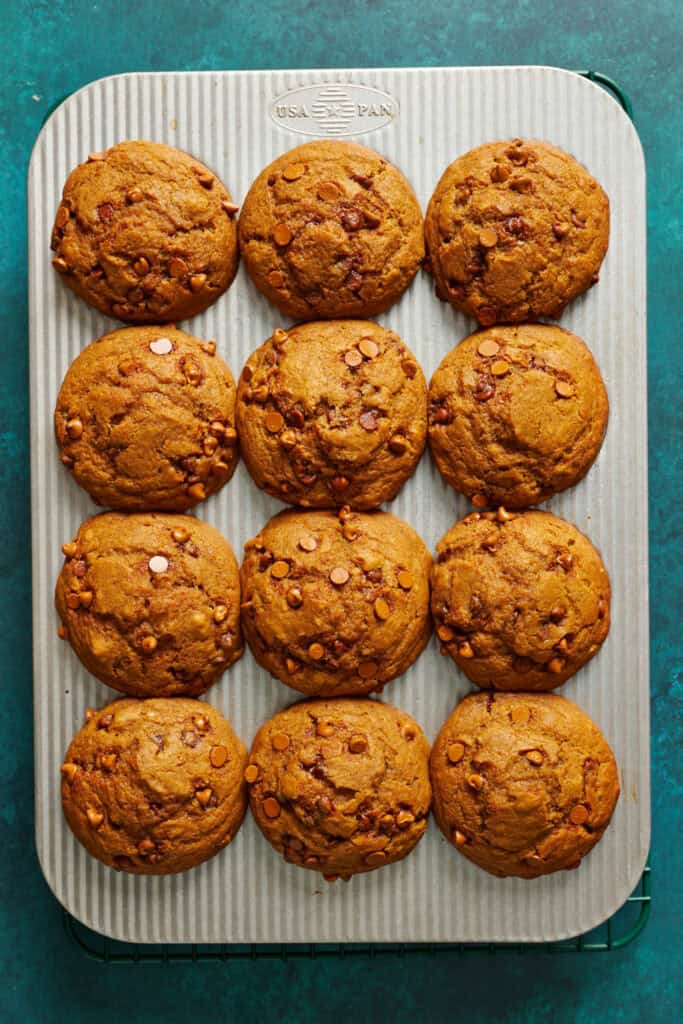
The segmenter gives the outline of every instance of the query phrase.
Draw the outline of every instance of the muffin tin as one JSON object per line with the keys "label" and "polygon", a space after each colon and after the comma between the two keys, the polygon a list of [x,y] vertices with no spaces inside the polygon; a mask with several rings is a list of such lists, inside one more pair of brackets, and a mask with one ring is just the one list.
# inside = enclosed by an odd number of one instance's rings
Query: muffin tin
{"label": "muffin tin", "polygon": [[[53,892],[75,918],[110,937],[139,942],[523,942],[560,940],[595,927],[623,903],[640,877],[649,844],[649,784],[645,266],[645,199],[643,155],[632,123],[609,95],[574,73],[544,67],[130,74],[94,82],[64,102],[47,122],[35,146],[29,173],[30,343],[36,800],[36,835],[41,866]],[[486,876],[448,847],[433,822],[411,858],[383,870],[330,886],[284,862],[263,841],[249,818],[229,850],[190,873],[158,879],[116,874],[90,858],[67,829],[59,804],[59,764],[87,706],[102,707],[113,693],[88,675],[58,636],[52,593],[62,559],[60,547],[95,508],[60,466],[52,431],[52,412],[61,380],[71,361],[87,343],[117,325],[69,295],[50,267],[48,234],[67,172],[88,154],[126,138],[156,139],[188,150],[220,174],[238,203],[259,171],[274,157],[302,141],[302,136],[354,138],[388,156],[411,180],[423,209],[442,171],[455,156],[487,140],[519,136],[547,139],[575,155],[602,183],[611,200],[612,236],[599,285],[569,306],[560,323],[588,341],[605,378],[612,410],[603,452],[583,482],[544,505],[582,528],[602,553],[613,582],[612,629],[601,653],[561,690],[594,718],[613,748],[621,771],[622,796],[606,836],[578,870],[527,881]],[[278,325],[288,326],[255,290],[242,267],[230,291],[205,313],[182,324],[197,337],[214,338],[236,377],[247,357]],[[378,320],[402,335],[429,377],[448,350],[471,331],[474,325],[435,298],[431,278],[421,272],[400,302]],[[469,685],[432,642],[413,668],[386,688],[384,698],[417,718],[430,740]],[[248,745],[261,722],[291,701],[293,694],[261,670],[247,653],[207,695]],[[427,453],[390,510],[409,521],[430,547],[470,506],[442,483]],[[227,535],[236,552],[281,505],[255,488],[241,464],[230,484],[196,511]]]}

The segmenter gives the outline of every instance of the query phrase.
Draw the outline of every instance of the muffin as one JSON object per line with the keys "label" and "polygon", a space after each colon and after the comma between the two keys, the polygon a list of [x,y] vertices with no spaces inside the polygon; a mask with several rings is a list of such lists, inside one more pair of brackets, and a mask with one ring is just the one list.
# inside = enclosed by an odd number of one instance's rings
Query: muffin
{"label": "muffin", "polygon": [[220,489],[233,473],[238,459],[234,381],[226,364],[217,356],[215,342],[205,343],[169,325],[129,327],[115,331],[93,342],[76,358],[66,375],[57,400],[54,425],[63,463],[96,503],[116,509],[133,510],[184,511]]}
{"label": "muffin", "polygon": [[575,869],[601,838],[612,816],[619,794],[618,770],[612,751],[597,726],[577,705],[556,694],[478,694],[467,696],[446,721],[435,742],[430,761],[436,821],[447,839],[468,859],[493,875],[533,878],[562,869]]}
{"label": "muffin", "polygon": [[429,437],[431,450],[441,475],[455,490],[470,497],[478,507],[494,504],[518,509],[537,504],[577,483],[587,472],[600,450],[608,419],[608,400],[601,374],[588,348],[579,338],[557,326],[526,324],[490,328],[467,337],[444,358],[431,381],[429,391]]}
{"label": "muffin", "polygon": [[152,141],[124,141],[101,153],[93,153],[68,176],[52,232],[53,265],[70,289],[102,313],[133,323],[154,323],[181,320],[205,310],[228,288],[236,273],[238,261],[237,231],[234,216],[237,210],[226,188],[207,167],[185,152]]}
{"label": "muffin", "polygon": [[396,862],[410,853],[425,832],[431,799],[428,765],[429,746],[418,724],[404,712],[372,699],[347,699],[304,701],[289,707],[262,725],[254,741],[245,775],[249,785],[250,806],[257,824],[268,842],[290,862],[322,873],[329,882]]}
{"label": "muffin", "polygon": [[490,143],[474,149],[454,161],[443,174],[430,201],[425,221],[427,249],[439,296],[486,326],[502,322],[521,322],[544,317],[558,319],[565,305],[596,282],[609,240],[609,200],[600,185],[573,157],[556,147],[542,141],[517,139]]}
{"label": "muffin", "polygon": [[242,653],[239,570],[231,547],[216,529],[192,517],[167,514],[103,513],[83,522],[74,540],[63,546],[65,561],[56,586],[56,607],[62,622],[61,631],[87,669],[104,683],[133,697],[195,696],[207,690]]}
{"label": "muffin", "polygon": [[286,315],[299,320],[348,317],[371,317],[389,308],[407,289],[425,255],[421,210],[410,186],[399,170],[377,153],[354,143],[329,140],[306,143],[286,152],[267,167],[253,183],[244,202],[239,221],[239,244],[247,269],[256,287]]}
{"label": "muffin", "polygon": [[323,696],[379,692],[385,683],[407,670],[425,647],[431,631],[429,612],[429,575],[432,558],[418,535],[405,522],[386,512],[354,513],[342,508],[338,516],[330,511],[285,511],[272,518],[255,538],[247,543],[241,569],[243,630],[256,661],[285,684],[303,693]]}
{"label": "muffin", "polygon": [[237,421],[244,460],[256,484],[272,495],[295,505],[325,507],[347,504],[364,510],[393,499],[419,462],[426,440],[426,386],[423,373],[409,350],[394,332],[366,320],[310,322],[285,331],[279,329],[251,356],[244,369],[238,386]]}
{"label": "muffin", "polygon": [[432,572],[432,614],[443,653],[449,654],[470,680],[482,688],[535,691],[552,690],[566,681],[596,654],[610,629],[610,581],[599,554],[586,537],[571,524],[549,513],[533,510],[513,515],[501,507],[497,512],[473,513],[454,525],[437,545],[438,556]]}
{"label": "muffin", "polygon": [[160,875],[179,872],[195,867],[229,844],[238,831],[245,813],[247,800],[243,778],[247,751],[229,724],[216,709],[201,701],[180,699],[118,700],[98,711],[87,711],[87,720],[69,746],[62,769],[62,805],[69,827],[88,852],[107,866],[135,874]]}

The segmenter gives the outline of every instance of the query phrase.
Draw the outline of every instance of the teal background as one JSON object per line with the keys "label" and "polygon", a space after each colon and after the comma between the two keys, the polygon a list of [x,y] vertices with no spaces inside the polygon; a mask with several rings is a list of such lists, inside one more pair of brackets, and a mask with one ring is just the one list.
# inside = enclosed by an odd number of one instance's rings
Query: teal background
{"label": "teal background", "polygon": [[[645,4],[607,0],[517,0],[513,3],[439,0],[325,3],[278,0],[182,3],[178,0],[97,3],[21,0],[0,13],[0,349],[0,607],[0,650],[5,698],[0,707],[0,1021],[11,1023],[193,1020],[314,1022],[341,1017],[355,1020],[507,1022],[668,1022],[682,1019],[683,993],[680,937],[683,844],[681,835],[683,658],[680,640],[682,528],[681,429],[682,346],[681,229],[683,30],[680,0],[659,0]],[[473,64],[546,64],[599,70],[617,79],[631,96],[648,167],[650,516],[654,910],[642,937],[620,952],[598,955],[483,955],[345,961],[108,967],[88,961],[64,936],[60,910],[40,875],[33,842],[31,659],[25,184],[29,153],[46,112],[59,99],[98,76],[132,70]]]}

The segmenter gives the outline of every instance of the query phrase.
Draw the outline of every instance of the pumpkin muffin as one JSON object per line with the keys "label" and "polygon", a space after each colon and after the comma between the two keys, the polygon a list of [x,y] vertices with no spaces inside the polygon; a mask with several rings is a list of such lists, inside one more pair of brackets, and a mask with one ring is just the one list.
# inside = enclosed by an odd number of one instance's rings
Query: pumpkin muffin
{"label": "pumpkin muffin", "polygon": [[279,329],[251,356],[244,369],[238,386],[237,421],[244,460],[256,484],[272,495],[293,504],[311,507],[327,507],[348,504],[366,510],[394,498],[419,461],[426,440],[426,385],[422,371],[410,351],[395,333],[374,323],[360,320],[332,320],[301,324],[286,332]]}
{"label": "pumpkin muffin", "polygon": [[609,240],[609,200],[598,182],[571,155],[543,141],[517,139],[484,144],[456,159],[444,172],[430,201],[425,221],[427,250],[439,297],[486,326],[503,322],[521,322],[545,317],[557,319],[569,302],[596,282]]}
{"label": "pumpkin muffin", "polygon": [[428,766],[429,746],[418,724],[406,714],[374,699],[348,699],[306,701],[290,706],[262,726],[254,741],[245,775],[249,785],[250,805],[257,824],[268,842],[291,863],[323,873],[326,880],[344,879],[398,861],[411,852],[426,830],[431,794]]}
{"label": "pumpkin muffin", "polygon": [[431,381],[429,391],[429,435],[431,450],[442,476],[455,490],[470,497],[477,506],[504,505],[509,508],[522,508],[542,502],[582,480],[601,449],[608,418],[608,398],[601,374],[588,348],[579,338],[557,326],[526,324],[490,328],[467,337],[444,358]]}
{"label": "pumpkin muffin", "polygon": [[68,176],[52,232],[53,265],[71,290],[104,314],[133,323],[154,323],[181,320],[205,310],[226,290],[234,278],[238,263],[237,231],[234,216],[237,210],[226,188],[210,170],[192,156],[175,148],[150,141],[124,141],[101,153],[93,153]]}
{"label": "pumpkin muffin", "polygon": [[81,352],[68,371],[58,396],[55,414],[55,429],[63,463],[97,504],[125,510],[184,511],[220,489],[232,475],[238,460],[237,437],[235,426],[235,385],[229,369],[216,353],[215,342],[205,343],[169,325],[162,327],[143,326],[123,328],[98,339]]}
{"label": "pumpkin muffin", "polygon": [[345,508],[337,515],[331,511],[285,511],[272,518],[255,538],[245,545],[245,555],[241,570],[243,628],[252,653],[261,666],[290,687],[306,694],[323,696],[354,695],[380,691],[384,684],[407,670],[425,647],[431,631],[429,612],[429,575],[432,559],[421,539],[405,522],[386,512],[354,513]]}
{"label": "pumpkin muffin", "polygon": [[70,643],[85,667],[102,682],[128,695],[143,697],[194,696],[206,691],[243,652],[239,613],[240,591],[238,566],[229,544],[216,529],[192,517],[167,514],[102,513],[82,523],[74,540],[63,546],[65,561],[56,586],[56,607],[62,621],[61,633]]}
{"label": "pumpkin muffin", "polygon": [[256,287],[286,315],[298,320],[373,316],[388,309],[406,290],[424,258],[422,215],[413,190],[398,169],[374,151],[354,143],[328,140],[306,143],[281,155],[258,176],[246,196],[239,220],[239,245],[248,271]]}
{"label": "pumpkin muffin", "polygon": [[478,694],[467,696],[446,721],[435,742],[430,759],[435,818],[446,838],[468,859],[493,875],[533,878],[562,869],[575,869],[601,838],[611,818],[620,793],[615,757],[600,730],[577,705],[556,694]]}
{"label": "pumpkin muffin", "polygon": [[185,871],[207,860],[231,842],[243,821],[247,800],[243,777],[246,761],[246,749],[222,715],[205,702],[182,699],[118,700],[97,711],[87,711],[87,720],[70,745],[61,769],[63,810],[70,828],[88,852],[109,867],[135,874],[160,875]]}
{"label": "pumpkin muffin", "polygon": [[473,513],[454,525],[437,544],[437,559],[432,572],[432,610],[436,632],[445,654],[449,654],[470,680],[482,688],[535,691],[556,689],[596,655],[610,628],[610,581],[599,554],[587,538],[571,524],[551,514],[535,510],[514,514],[501,507],[497,512]]}

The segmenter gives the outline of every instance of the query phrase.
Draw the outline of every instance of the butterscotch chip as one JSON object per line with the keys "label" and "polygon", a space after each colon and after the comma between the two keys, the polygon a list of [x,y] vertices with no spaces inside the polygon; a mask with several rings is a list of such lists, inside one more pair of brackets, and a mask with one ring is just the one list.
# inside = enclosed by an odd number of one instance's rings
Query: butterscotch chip
{"label": "butterscotch chip", "polygon": [[287,225],[282,223],[276,225],[273,234],[274,239],[277,244],[281,246],[287,246],[293,237],[293,233]]}
{"label": "butterscotch chip", "polygon": [[[211,526],[193,518],[168,514],[107,512],[84,521],[75,540],[80,559],[67,559],[58,578],[55,597],[57,609],[72,646],[87,669],[105,684],[132,696],[146,697],[195,695],[207,690],[242,653],[239,574],[236,561],[228,542]],[[89,590],[81,591],[80,564],[87,564]],[[219,607],[227,611],[216,620],[215,613]]]}
{"label": "butterscotch chip", "polygon": [[563,379],[558,379],[555,383],[555,390],[558,396],[565,398],[570,398],[574,393],[574,389],[571,383]]}
{"label": "butterscotch chip", "polygon": [[452,764],[457,764],[463,759],[465,752],[465,746],[460,742],[457,742],[450,744],[446,751],[448,759]]}
{"label": "butterscotch chip", "polygon": [[254,783],[258,779],[259,775],[259,770],[257,765],[251,764],[244,770],[244,777],[246,782],[250,784]]}
{"label": "butterscotch chip", "polygon": [[[182,151],[158,143],[143,141],[124,141],[110,148],[98,160],[80,164],[67,178],[52,234],[51,244],[56,253],[57,269],[65,265],[64,283],[102,313],[135,323],[159,323],[183,320],[205,310],[228,288],[236,273],[238,258],[236,222],[226,216],[223,204],[231,199],[224,185],[202,166],[197,175],[197,161]],[[61,211],[67,208],[72,212],[67,219]],[[206,188],[203,181],[211,181],[212,188]]]}
{"label": "butterscotch chip", "polygon": [[[257,824],[267,840],[293,864],[342,878],[404,858],[413,848],[425,831],[430,799],[427,763],[429,747],[418,725],[401,712],[376,700],[345,698],[298,702],[263,724],[254,741],[250,758],[259,764],[259,781],[250,791],[252,811]],[[287,756],[281,757],[275,741],[278,736],[288,737]],[[311,735],[311,720],[318,721],[315,737]],[[410,739],[405,733],[410,724]]]}
{"label": "butterscotch chip", "polygon": [[448,626],[443,624],[438,626],[436,631],[439,639],[444,643],[450,643],[454,639],[455,635],[454,631]]}
{"label": "butterscotch chip", "polygon": [[429,203],[425,223],[426,242],[438,293],[458,309],[477,318],[482,325],[558,318],[566,304],[593,284],[609,242],[609,201],[597,181],[571,155],[545,142],[518,139],[485,144],[456,159],[444,172]]}
{"label": "butterscotch chip", "polygon": [[494,356],[498,353],[500,346],[494,338],[490,337],[485,337],[477,346],[477,352],[484,357],[490,357]]}
{"label": "butterscotch chip", "polygon": [[[411,187],[398,169],[372,150],[350,142],[327,140],[307,143],[285,153],[268,166],[253,183],[242,206],[239,222],[239,243],[246,267],[256,286],[288,316],[296,320],[335,317],[369,317],[385,311],[401,296],[418,270],[425,251],[420,209]],[[279,232],[285,226],[291,237],[281,243]]]}
{"label": "butterscotch chip", "polygon": [[289,575],[290,569],[288,562],[279,560],[274,563],[271,568],[271,575],[277,579],[281,579],[285,578]]}
{"label": "butterscotch chip", "polygon": [[283,733],[275,733],[271,739],[272,745],[275,750],[282,751],[288,748],[290,740],[287,734]]}
{"label": "butterscotch chip", "polygon": [[[161,328],[143,326],[120,329],[104,336],[84,349],[69,368],[57,398],[54,421],[57,442],[77,483],[99,504],[121,510],[185,511],[201,499],[218,491],[231,477],[238,460],[238,449],[227,440],[226,431],[235,429],[235,385],[229,369],[221,359],[204,351],[200,340],[172,326]],[[198,452],[197,438],[206,436],[218,420],[223,432]],[[192,486],[192,477],[201,477],[201,494]],[[121,375],[121,365],[135,367],[129,374]],[[188,372],[194,385],[188,389]]]}
{"label": "butterscotch chip", "polygon": [[400,587],[405,590],[410,590],[414,586],[414,580],[412,575],[408,570],[403,570],[398,573],[397,579]]}
{"label": "butterscotch chip", "polygon": [[[494,875],[531,878],[562,869],[574,868],[601,837],[610,820],[619,795],[618,772],[614,757],[599,729],[578,706],[555,694],[488,693],[466,696],[444,724],[434,744],[430,762],[435,818],[444,835],[469,859]],[[470,737],[478,760],[487,766],[485,787],[472,787],[471,776],[449,764],[447,753],[456,736]],[[575,827],[588,821],[590,806],[590,830]],[[543,756],[542,750],[559,752],[557,756]],[[520,707],[527,712],[526,718],[515,713]]]}
{"label": "butterscotch chip", "polygon": [[[167,874],[187,870],[214,855],[239,828],[246,809],[246,794],[243,777],[247,761],[245,749],[227,721],[212,706],[189,699],[117,700],[87,722],[75,736],[66,755],[66,765],[79,766],[72,778],[63,770],[62,801],[66,821],[89,853],[110,867],[140,874]],[[197,779],[206,776],[207,759],[222,771],[211,773],[211,786],[197,786]],[[210,722],[210,739],[192,728],[200,716]],[[110,720],[106,730],[98,727],[104,718]]]}
{"label": "butterscotch chip", "polygon": [[[457,522],[437,545],[438,556],[432,571],[432,611],[438,636],[441,627],[454,628],[469,638],[447,650],[470,680],[485,689],[534,691],[554,689],[566,681],[597,653],[609,630],[610,581],[599,554],[587,538],[572,525],[549,513],[533,510],[518,513],[512,520],[500,523],[495,514]],[[557,552],[572,550],[571,572],[559,563]],[[573,640],[562,657],[553,653],[569,635]],[[567,612],[560,621],[553,621],[551,614],[561,606]],[[606,603],[607,613],[601,619],[597,608],[601,600]],[[493,550],[486,549],[492,529],[496,533]]]}
{"label": "butterscotch chip", "polygon": [[[411,360],[415,373],[409,377],[403,370],[408,350],[398,335],[376,324],[360,320],[313,321],[293,327],[280,342],[271,337],[249,358],[238,385],[237,424],[243,458],[256,484],[279,499],[306,507],[334,507],[345,503],[364,510],[393,499],[415,468],[425,446],[427,414],[426,385],[421,369]],[[279,434],[277,445],[273,445],[273,433]]]}
{"label": "butterscotch chip", "polygon": [[[384,512],[354,513],[342,511],[342,516],[329,511],[287,511],[271,519],[256,538],[247,543],[241,573],[243,592],[243,627],[256,660],[276,677],[299,691],[318,695],[365,694],[405,671],[424,648],[430,633],[428,579],[431,557],[414,531],[399,519]],[[400,589],[396,583],[396,562],[410,575],[410,589]],[[271,577],[282,571],[291,581],[284,594]],[[269,567],[263,552],[277,552],[280,560]]]}

